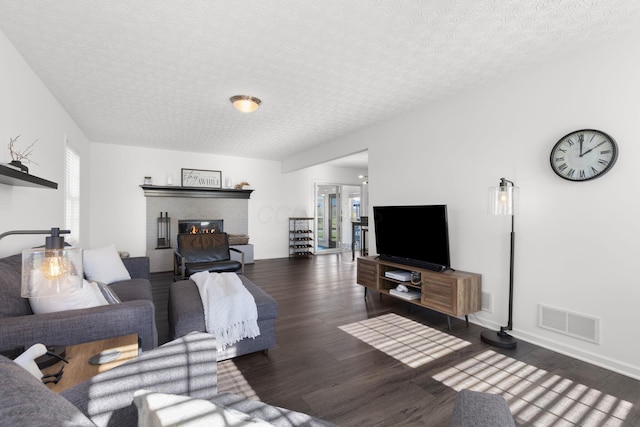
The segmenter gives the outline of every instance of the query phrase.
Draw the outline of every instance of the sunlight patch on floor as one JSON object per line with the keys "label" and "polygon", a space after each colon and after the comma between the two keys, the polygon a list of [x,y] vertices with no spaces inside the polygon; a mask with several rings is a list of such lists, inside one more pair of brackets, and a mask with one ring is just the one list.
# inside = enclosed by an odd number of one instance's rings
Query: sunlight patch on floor
{"label": "sunlight patch on floor", "polygon": [[412,368],[416,368],[471,344],[463,340],[414,321],[395,314],[387,314],[381,316],[341,326],[339,329],[370,345]]}
{"label": "sunlight patch on floor", "polygon": [[258,396],[246,380],[240,371],[232,360],[228,360],[217,364],[218,389],[221,391],[230,391],[238,395],[251,399],[260,400]]}
{"label": "sunlight patch on floor", "polygon": [[498,353],[488,350],[432,377],[457,391],[464,389],[500,394],[506,399],[517,422],[537,426],[569,426],[573,425],[590,426],[621,426],[633,407],[631,403],[522,362]]}

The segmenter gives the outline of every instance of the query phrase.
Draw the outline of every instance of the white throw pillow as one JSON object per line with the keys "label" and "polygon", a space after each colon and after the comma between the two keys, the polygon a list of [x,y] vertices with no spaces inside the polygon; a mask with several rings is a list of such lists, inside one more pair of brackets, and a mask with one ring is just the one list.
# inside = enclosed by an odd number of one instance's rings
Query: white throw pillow
{"label": "white throw pillow", "polygon": [[163,427],[167,426],[186,427],[196,427],[200,426],[213,427],[233,426],[238,427],[244,426],[258,427],[262,426],[267,427],[273,425],[233,409],[223,407],[206,400],[176,395],[160,393],[144,390],[139,390],[134,393],[134,402],[138,409],[138,427]]}
{"label": "white throw pillow", "polygon": [[29,298],[30,305],[34,314],[43,314],[62,311],[80,309],[94,307],[108,304],[97,284],[83,279],[83,287],[75,292],[68,294],[61,294],[52,296],[33,298]]}
{"label": "white throw pillow", "polygon": [[117,304],[122,302],[115,292],[107,285],[103,283],[99,282],[95,282],[101,292],[102,295],[109,304]]}
{"label": "white throw pillow", "polygon": [[102,248],[83,250],[83,266],[85,277],[90,280],[108,284],[118,281],[131,279],[130,275],[118,253],[114,245],[112,245]]}

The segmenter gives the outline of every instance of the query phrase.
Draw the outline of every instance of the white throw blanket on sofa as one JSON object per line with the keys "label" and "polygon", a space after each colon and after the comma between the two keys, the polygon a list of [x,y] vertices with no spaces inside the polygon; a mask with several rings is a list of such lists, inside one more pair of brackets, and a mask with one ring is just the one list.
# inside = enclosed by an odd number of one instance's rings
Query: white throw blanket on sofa
{"label": "white throw blanket on sofa", "polygon": [[219,351],[223,351],[227,347],[245,338],[255,338],[261,334],[257,322],[258,314],[254,298],[244,286],[236,273],[218,273],[200,272],[191,275],[190,279],[196,283],[203,303],[206,331],[216,338]]}

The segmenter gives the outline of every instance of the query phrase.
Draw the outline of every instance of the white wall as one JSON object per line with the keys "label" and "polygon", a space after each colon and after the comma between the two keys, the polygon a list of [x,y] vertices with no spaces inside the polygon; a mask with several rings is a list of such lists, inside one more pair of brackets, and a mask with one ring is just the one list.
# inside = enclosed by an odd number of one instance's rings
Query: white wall
{"label": "white wall", "polygon": [[361,171],[320,166],[286,174],[281,173],[281,162],[216,155],[93,143],[91,153],[92,162],[91,175],[93,196],[91,206],[91,248],[114,243],[119,250],[127,251],[134,255],[144,255],[146,251],[146,204],[141,185],[145,176],[151,176],[155,185],[166,185],[168,175],[172,175],[174,185],[180,185],[180,168],[220,170],[223,175],[223,183],[227,176],[231,177],[234,184],[247,180],[255,189],[249,201],[249,218],[248,233],[257,259],[284,257],[288,256],[288,217],[293,216],[314,216],[313,185],[315,181],[324,181],[354,183]]}
{"label": "white wall", "polygon": [[[636,236],[640,235],[639,169],[634,164],[640,157],[640,54],[636,42],[640,37],[640,30],[574,52],[471,91],[465,92],[408,116],[371,128],[330,144],[329,155],[334,158],[339,147],[346,153],[367,145],[369,152],[369,205],[446,203],[449,209],[452,260],[454,268],[483,274],[483,289],[494,294],[494,313],[481,312],[472,320],[493,328],[506,324],[510,218],[487,215],[487,188],[498,184],[500,176],[514,181],[521,190],[520,209],[516,224],[514,335],[640,379],[640,341],[634,338],[640,290],[634,271],[637,260]],[[601,129],[618,141],[620,156],[612,171],[594,182],[572,183],[557,177],[549,167],[549,153],[556,141],[569,132],[584,128]],[[537,304],[544,304],[601,319],[601,343],[594,344],[538,328]],[[284,162],[291,169],[302,167],[308,159],[298,155]]]}
{"label": "white wall", "polygon": [[[64,227],[64,189],[65,135],[81,157],[82,180],[81,191],[82,202],[81,211],[82,218],[87,219],[89,200],[89,180],[88,176],[89,144],[85,136],[4,35],[0,32],[0,121],[0,164],[11,160],[8,148],[9,139],[20,135],[17,146],[22,150],[37,139],[31,159],[38,164],[27,164],[30,174],[58,183],[58,190],[12,186],[0,184],[0,232],[18,229],[48,229],[52,227]],[[5,256],[44,242],[44,236],[9,236],[0,241],[0,256]],[[81,227],[81,243],[89,241],[89,224],[83,220]]]}

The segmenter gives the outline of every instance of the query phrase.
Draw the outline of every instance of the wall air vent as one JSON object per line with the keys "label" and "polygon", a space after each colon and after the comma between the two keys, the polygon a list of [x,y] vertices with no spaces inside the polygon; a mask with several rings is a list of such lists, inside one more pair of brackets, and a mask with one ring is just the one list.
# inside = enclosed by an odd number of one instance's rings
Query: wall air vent
{"label": "wall air vent", "polygon": [[583,315],[560,309],[539,304],[539,327],[598,344],[600,341],[600,319],[590,316]]}
{"label": "wall air vent", "polygon": [[493,312],[493,294],[489,292],[482,291],[481,296],[481,310],[487,312]]}

